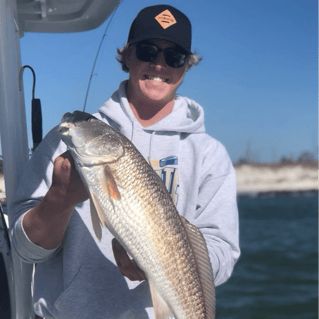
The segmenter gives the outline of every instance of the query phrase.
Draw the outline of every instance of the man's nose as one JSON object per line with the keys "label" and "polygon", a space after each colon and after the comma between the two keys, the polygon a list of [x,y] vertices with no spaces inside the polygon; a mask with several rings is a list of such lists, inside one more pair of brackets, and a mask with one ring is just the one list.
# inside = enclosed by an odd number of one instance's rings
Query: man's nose
{"label": "man's nose", "polygon": [[159,53],[154,61],[150,62],[151,65],[158,68],[166,68],[167,66],[167,64],[166,64],[163,52],[159,52]]}

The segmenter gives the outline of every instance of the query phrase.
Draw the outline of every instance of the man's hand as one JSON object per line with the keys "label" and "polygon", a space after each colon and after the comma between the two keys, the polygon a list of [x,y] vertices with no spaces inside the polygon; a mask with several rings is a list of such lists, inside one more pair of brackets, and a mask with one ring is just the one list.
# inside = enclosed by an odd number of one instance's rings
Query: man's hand
{"label": "man's hand", "polygon": [[54,167],[52,180],[52,184],[51,188],[55,190],[59,195],[60,199],[71,205],[74,205],[78,203],[86,200],[89,198],[88,194],[80,177],[77,171],[75,166],[74,161],[69,151],[67,151],[56,158],[54,163]]}
{"label": "man's hand", "polygon": [[112,241],[112,247],[115,260],[119,269],[123,276],[125,276],[132,281],[142,281],[147,279],[144,273],[137,265],[134,260],[131,260],[125,250],[119,242],[114,238]]}
{"label": "man's hand", "polygon": [[36,206],[27,212],[23,219],[23,227],[28,237],[32,242],[45,249],[54,249],[61,243],[69,220],[72,214],[75,204],[84,201],[89,197],[81,179],[77,171],[71,155],[68,151],[55,158],[53,172],[52,185],[40,203]]}

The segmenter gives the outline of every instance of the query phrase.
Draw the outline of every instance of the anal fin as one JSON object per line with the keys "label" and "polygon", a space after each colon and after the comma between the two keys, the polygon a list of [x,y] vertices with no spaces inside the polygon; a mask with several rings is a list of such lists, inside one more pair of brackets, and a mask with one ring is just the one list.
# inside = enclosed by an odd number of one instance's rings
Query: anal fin
{"label": "anal fin", "polygon": [[176,319],[176,318],[170,309],[167,304],[159,294],[151,282],[149,282],[149,284],[151,295],[154,310],[155,318],[156,319]]}

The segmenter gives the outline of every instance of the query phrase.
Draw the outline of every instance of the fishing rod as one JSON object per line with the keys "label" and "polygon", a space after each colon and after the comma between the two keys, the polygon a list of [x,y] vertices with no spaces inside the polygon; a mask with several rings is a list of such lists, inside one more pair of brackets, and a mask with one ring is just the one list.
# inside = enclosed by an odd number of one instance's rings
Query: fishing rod
{"label": "fishing rod", "polygon": [[83,112],[85,112],[86,105],[90,88],[91,82],[92,80],[95,67],[98,57],[99,54],[104,40],[106,36],[106,33],[116,12],[121,2],[120,2],[114,11],[111,17],[103,35],[98,48],[93,65],[89,80],[88,86],[84,103]]}

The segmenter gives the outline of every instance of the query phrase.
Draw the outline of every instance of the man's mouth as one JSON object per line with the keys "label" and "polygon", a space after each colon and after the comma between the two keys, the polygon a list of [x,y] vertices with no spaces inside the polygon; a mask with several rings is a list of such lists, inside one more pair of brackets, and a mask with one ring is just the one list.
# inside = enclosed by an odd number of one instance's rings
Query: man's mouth
{"label": "man's mouth", "polygon": [[159,77],[152,76],[148,75],[145,75],[145,78],[151,80],[155,81],[156,82],[166,82],[164,83],[168,82],[168,79],[163,78]]}

